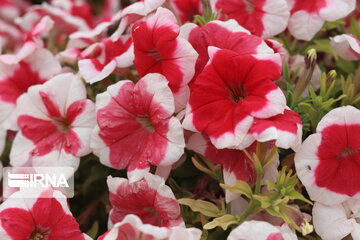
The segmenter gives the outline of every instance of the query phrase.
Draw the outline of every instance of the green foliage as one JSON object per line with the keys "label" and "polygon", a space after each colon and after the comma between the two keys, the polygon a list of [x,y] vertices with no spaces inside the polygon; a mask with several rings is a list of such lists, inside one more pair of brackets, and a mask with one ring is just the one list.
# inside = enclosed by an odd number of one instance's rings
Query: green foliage
{"label": "green foliage", "polygon": [[220,217],[216,218],[210,222],[204,225],[204,229],[208,229],[206,230],[212,229],[216,227],[220,227],[224,230],[227,230],[230,225],[236,224],[240,221],[239,217],[227,214]]}
{"label": "green foliage", "polygon": [[178,199],[178,202],[183,205],[185,205],[191,208],[193,210],[191,211],[199,212],[205,216],[210,217],[218,217],[225,213],[224,212],[224,211],[219,209],[216,205],[207,201],[191,199],[187,198],[188,199],[184,198],[182,199]]}
{"label": "green foliage", "polygon": [[220,184],[221,187],[225,189],[230,190],[232,193],[245,195],[246,197],[251,198],[253,194],[252,189],[249,184],[244,181],[238,180],[237,180],[235,184],[236,185],[231,186],[223,184]]}
{"label": "green foliage", "polygon": [[311,86],[309,88],[309,92],[310,96],[303,101],[299,103],[298,107],[302,115],[306,115],[311,125],[313,133],[316,131],[316,127],[318,123],[325,114],[340,104],[341,101],[346,98],[346,95],[344,94],[339,95],[339,90],[335,87],[337,83],[335,71],[331,71],[327,74],[323,73],[320,80],[320,90],[317,94]]}

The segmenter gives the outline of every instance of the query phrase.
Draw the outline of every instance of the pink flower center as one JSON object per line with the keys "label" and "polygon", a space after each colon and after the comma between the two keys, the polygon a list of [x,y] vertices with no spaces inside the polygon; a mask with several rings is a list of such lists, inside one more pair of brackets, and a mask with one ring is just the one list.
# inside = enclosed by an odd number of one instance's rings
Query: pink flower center
{"label": "pink flower center", "polygon": [[152,49],[148,51],[148,54],[157,61],[159,62],[162,61],[162,57],[159,52],[155,49]]}
{"label": "pink flower center", "polygon": [[59,131],[66,133],[69,129],[70,131],[71,125],[67,119],[63,117],[59,117],[57,118],[53,118],[53,122]]}
{"label": "pink flower center", "polygon": [[359,150],[351,148],[352,147],[346,146],[338,155],[338,157],[342,158],[349,157],[355,154],[355,153],[359,152]]}
{"label": "pink flower center", "polygon": [[233,83],[228,83],[227,86],[229,93],[229,99],[237,103],[243,99],[245,98],[245,92],[243,84]]}
{"label": "pink flower center", "polygon": [[48,238],[49,233],[49,229],[48,228],[44,228],[40,226],[36,226],[33,232],[31,233],[30,240],[47,240]]}
{"label": "pink flower center", "polygon": [[253,1],[254,0],[244,0],[245,2],[246,7],[246,11],[249,13],[252,13],[254,11],[255,7]]}
{"label": "pink flower center", "polygon": [[141,127],[145,129],[149,132],[153,132],[155,131],[155,127],[151,121],[151,118],[148,116],[137,116],[137,120],[141,125]]}

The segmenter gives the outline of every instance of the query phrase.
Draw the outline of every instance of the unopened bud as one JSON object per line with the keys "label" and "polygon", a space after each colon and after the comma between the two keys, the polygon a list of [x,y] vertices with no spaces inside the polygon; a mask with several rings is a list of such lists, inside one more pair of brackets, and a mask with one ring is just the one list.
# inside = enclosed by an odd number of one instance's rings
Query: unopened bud
{"label": "unopened bud", "polygon": [[306,219],[300,227],[301,231],[303,236],[307,235],[313,232],[314,228],[313,225],[311,225]]}
{"label": "unopened bud", "polygon": [[328,77],[332,79],[335,79],[337,75],[337,74],[336,70],[332,70],[328,72]]}
{"label": "unopened bud", "polygon": [[316,65],[317,53],[315,49],[309,49],[305,57],[305,63],[307,68],[309,68],[313,69],[315,66]]}

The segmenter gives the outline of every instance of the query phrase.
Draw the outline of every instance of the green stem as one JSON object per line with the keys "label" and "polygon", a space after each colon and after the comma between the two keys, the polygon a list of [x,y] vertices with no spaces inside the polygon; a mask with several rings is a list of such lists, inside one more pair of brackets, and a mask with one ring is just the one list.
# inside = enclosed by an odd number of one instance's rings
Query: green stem
{"label": "green stem", "polygon": [[[254,213],[254,210],[259,207],[260,203],[256,200],[253,197],[250,201],[248,208],[245,211],[240,217],[239,220],[240,223],[244,222],[247,218],[249,216]],[[261,189],[261,182],[263,173],[263,169],[261,168],[257,168],[256,170],[257,174],[257,178],[255,188],[255,194],[259,194]]]}
{"label": "green stem", "polygon": [[255,188],[255,194],[259,194],[261,189],[261,182],[263,173],[263,169],[262,168],[260,169],[256,169],[257,174],[257,178]]}
{"label": "green stem", "polygon": [[255,209],[259,206],[259,203],[255,200],[251,200],[249,205],[248,207],[242,215],[240,216],[239,221],[240,224],[244,222],[247,218],[247,217],[251,215]]}

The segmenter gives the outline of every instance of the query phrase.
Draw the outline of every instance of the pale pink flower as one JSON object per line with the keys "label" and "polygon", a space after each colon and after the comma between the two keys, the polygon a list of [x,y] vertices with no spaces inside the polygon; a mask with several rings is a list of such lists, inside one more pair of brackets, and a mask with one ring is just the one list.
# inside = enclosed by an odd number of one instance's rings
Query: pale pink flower
{"label": "pale pink flower", "polygon": [[348,61],[359,61],[360,59],[360,40],[355,37],[354,35],[350,34],[342,34],[331,38],[331,44],[334,49],[339,56]]}

